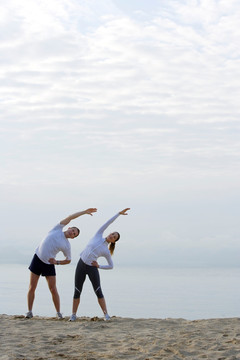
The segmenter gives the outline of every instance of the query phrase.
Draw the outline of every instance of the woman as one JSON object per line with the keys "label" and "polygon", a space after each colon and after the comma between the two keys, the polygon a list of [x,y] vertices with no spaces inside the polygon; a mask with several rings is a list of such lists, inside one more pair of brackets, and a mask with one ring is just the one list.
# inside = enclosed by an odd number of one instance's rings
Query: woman
{"label": "woman", "polygon": [[[97,232],[80,255],[80,259],[77,265],[75,276],[75,289],[73,301],[72,314],[69,321],[75,321],[77,317],[76,316],[77,311],[80,301],[80,297],[85,279],[87,274],[91,282],[94,290],[98,299],[99,304],[104,314],[105,320],[110,320],[110,317],[107,312],[106,302],[102,293],[100,282],[100,278],[99,274],[98,269],[113,269],[113,264],[111,256],[114,251],[116,241],[118,241],[120,237],[119,233],[115,232],[111,233],[105,238],[103,238],[103,233],[110,224],[120,215],[128,215],[127,212],[131,208],[126,208],[118,213],[105,223]],[[98,265],[97,259],[102,256],[106,258],[108,265]]]}

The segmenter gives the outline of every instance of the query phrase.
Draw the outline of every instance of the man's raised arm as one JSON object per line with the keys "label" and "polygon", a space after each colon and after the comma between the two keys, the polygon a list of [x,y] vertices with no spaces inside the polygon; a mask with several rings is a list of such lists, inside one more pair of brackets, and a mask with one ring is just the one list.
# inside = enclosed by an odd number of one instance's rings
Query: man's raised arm
{"label": "man's raised arm", "polygon": [[69,224],[70,221],[81,216],[85,214],[92,215],[90,216],[94,215],[91,213],[97,212],[97,209],[95,208],[90,208],[88,209],[87,209],[83,211],[77,212],[71,215],[70,215],[61,221],[60,220],[60,224],[64,225],[64,226],[68,224]]}

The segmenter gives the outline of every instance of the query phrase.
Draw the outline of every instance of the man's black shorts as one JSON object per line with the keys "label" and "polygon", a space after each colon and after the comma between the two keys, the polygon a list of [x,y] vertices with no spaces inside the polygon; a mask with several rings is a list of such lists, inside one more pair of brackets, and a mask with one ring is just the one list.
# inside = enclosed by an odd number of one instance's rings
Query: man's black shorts
{"label": "man's black shorts", "polygon": [[40,260],[36,254],[35,254],[29,267],[29,270],[35,274],[37,275],[48,276],[56,276],[55,268],[54,264],[46,264]]}

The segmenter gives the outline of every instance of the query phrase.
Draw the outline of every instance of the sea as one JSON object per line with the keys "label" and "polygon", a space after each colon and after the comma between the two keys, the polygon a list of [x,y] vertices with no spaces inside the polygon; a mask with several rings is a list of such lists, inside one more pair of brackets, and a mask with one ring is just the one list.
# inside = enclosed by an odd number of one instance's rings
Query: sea
{"label": "sea", "polygon": [[[181,318],[190,320],[240,317],[240,268],[172,268],[150,267],[116,267],[112,270],[100,270],[101,284],[110,316],[134,318],[157,318],[161,319],[172,318]],[[29,274],[28,265],[18,264],[0,264],[0,314],[17,315],[24,315],[27,310],[27,294],[29,283]],[[75,266],[71,265],[57,266],[57,286],[61,301],[61,310],[64,316],[70,316],[71,312],[74,287],[74,280]],[[33,313],[39,316],[55,316],[55,311],[45,278],[41,277],[36,292]],[[102,317],[102,313],[88,277],[85,282],[77,316],[97,317]]]}

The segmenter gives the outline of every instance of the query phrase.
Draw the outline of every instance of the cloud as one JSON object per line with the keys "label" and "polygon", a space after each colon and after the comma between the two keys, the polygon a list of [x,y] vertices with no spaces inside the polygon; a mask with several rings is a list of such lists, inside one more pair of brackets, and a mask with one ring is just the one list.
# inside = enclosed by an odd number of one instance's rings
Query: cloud
{"label": "cloud", "polygon": [[[20,16],[22,27],[22,42],[7,49],[5,56],[6,62],[10,59],[16,59],[15,64],[10,64],[7,79],[3,77],[3,90],[9,92],[21,87],[21,95],[14,97],[21,110],[22,96],[31,100],[32,106],[26,110],[36,110],[37,104],[49,111],[48,103],[54,104],[55,108],[67,110],[71,107],[78,111],[85,110],[89,112],[106,110],[115,111],[123,111],[123,113],[169,115],[184,117],[191,115],[191,121],[213,121],[213,116],[217,122],[215,114],[219,108],[226,113],[229,107],[235,105],[231,99],[237,85],[233,76],[232,63],[227,62],[225,53],[219,53],[223,48],[218,39],[225,38],[224,45],[232,44],[235,48],[237,44],[232,37],[234,29],[230,24],[232,14],[227,15],[231,18],[222,25],[222,9],[212,2],[215,13],[202,2],[200,7],[196,4],[173,2],[170,8],[166,8],[162,16],[158,13],[146,22],[140,22],[121,13],[101,18],[101,22],[87,33],[83,33],[75,27],[69,27],[65,24],[77,23],[87,11],[91,14],[91,9],[78,9],[77,3],[73,1],[67,4],[63,1],[56,5],[54,1],[51,6],[36,2],[32,5],[24,2],[22,11],[25,17]],[[202,21],[207,11],[208,17],[204,24],[204,31],[195,24],[196,20]],[[31,22],[37,26],[34,31],[29,28],[30,37],[24,29]],[[51,29],[45,27],[45,13],[52,19],[47,21]],[[189,12],[193,12],[192,23],[189,23]],[[38,6],[40,15],[36,23],[36,17]],[[227,36],[225,27],[229,25]],[[80,14],[78,19],[73,14]],[[15,11],[21,7],[20,2]],[[52,12],[56,6],[56,13]],[[28,12],[23,12],[27,8]]]}
{"label": "cloud", "polygon": [[[60,192],[64,204],[73,204],[77,197],[86,198],[90,196],[105,204],[124,202],[125,198],[130,199],[138,208],[152,207],[161,204],[166,208],[169,201],[178,201],[185,205],[196,194],[196,208],[203,194],[219,197],[222,192],[226,196],[240,194],[238,181],[240,148],[238,136],[239,130],[239,28],[238,23],[240,7],[238,1],[175,1],[168,2],[148,1],[128,2],[122,1],[80,1],[75,0],[29,1],[7,0],[0,15],[1,38],[0,85],[1,123],[0,144],[2,157],[0,182],[3,189],[16,189],[12,196],[13,203],[17,193],[22,193],[21,203],[35,198],[35,204],[46,202],[53,212],[56,201],[56,212],[61,203],[58,197]],[[173,243],[182,227],[172,229],[180,217],[172,207],[165,218],[165,233]],[[209,225],[205,225],[208,233],[202,235],[202,247],[210,240],[216,245],[218,240],[225,241],[217,231],[209,235]],[[149,232],[149,223],[157,232],[159,206],[157,206],[152,220],[148,219],[146,237]],[[192,227],[190,232],[194,238],[197,231]],[[182,218],[182,226],[187,223],[187,218]],[[217,202],[212,211],[221,206]],[[136,220],[134,228],[138,227],[140,221]],[[235,214],[234,206],[227,204]],[[143,227],[139,239],[145,234]],[[210,199],[205,198],[207,208]],[[203,215],[195,212],[195,218]]]}

